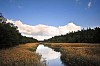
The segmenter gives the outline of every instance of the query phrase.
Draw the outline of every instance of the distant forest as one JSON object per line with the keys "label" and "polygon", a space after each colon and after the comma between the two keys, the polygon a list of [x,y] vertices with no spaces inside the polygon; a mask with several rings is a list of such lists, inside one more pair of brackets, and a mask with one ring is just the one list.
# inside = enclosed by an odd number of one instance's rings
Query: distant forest
{"label": "distant forest", "polygon": [[82,29],[81,31],[66,33],[68,34],[64,35],[55,36],[49,39],[43,41],[46,42],[52,42],[65,43],[100,43],[100,27],[97,27],[93,29],[89,28],[85,29],[87,30]]}
{"label": "distant forest", "polygon": [[23,44],[33,42],[38,42],[38,40],[31,37],[22,36],[20,32],[19,34],[19,31],[17,29],[18,27],[13,25],[12,23],[0,22],[0,50],[2,48],[6,48],[14,46],[21,44]]}
{"label": "distant forest", "polygon": [[[29,43],[36,42],[40,42],[38,40],[33,38],[34,37],[30,37],[22,36],[20,32],[19,34],[18,27],[11,23],[6,23],[6,21],[3,16],[0,16],[0,22],[1,20],[0,25],[0,50],[2,48],[6,48],[15,46],[21,44]],[[64,43],[100,43],[100,27],[97,27],[93,29],[89,28],[85,30],[83,28],[81,31],[66,33],[68,34],[64,35],[55,36],[49,39],[42,41],[45,42],[49,42]]]}

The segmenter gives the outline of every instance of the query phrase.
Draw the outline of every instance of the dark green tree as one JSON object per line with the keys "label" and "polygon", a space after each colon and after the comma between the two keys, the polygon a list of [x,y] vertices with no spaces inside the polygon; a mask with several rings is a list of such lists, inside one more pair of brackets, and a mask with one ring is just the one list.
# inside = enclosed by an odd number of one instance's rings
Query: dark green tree
{"label": "dark green tree", "polygon": [[64,35],[55,36],[47,40],[44,41],[47,42],[61,42],[62,44],[62,42],[66,43],[64,42],[69,43],[100,43],[100,28],[98,27],[97,27],[93,29],[89,28],[88,27],[85,31],[84,28],[80,31],[67,33],[68,34]]}

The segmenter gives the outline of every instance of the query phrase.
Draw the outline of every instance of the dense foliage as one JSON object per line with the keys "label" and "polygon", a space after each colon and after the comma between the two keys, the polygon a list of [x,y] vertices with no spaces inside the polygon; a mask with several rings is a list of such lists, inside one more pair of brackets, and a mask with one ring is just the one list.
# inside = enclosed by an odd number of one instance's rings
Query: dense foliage
{"label": "dense foliage", "polygon": [[0,25],[0,48],[12,47],[13,46],[20,44],[33,42],[37,42],[37,40],[31,37],[22,36],[21,33],[19,33],[18,29],[17,31],[17,26],[15,26],[11,23],[1,22]]}
{"label": "dense foliage", "polygon": [[86,30],[83,29],[80,31],[67,33],[66,35],[55,36],[47,40],[43,40],[46,42],[63,42],[68,43],[66,42],[75,43],[100,43],[100,28],[98,27],[97,27],[93,29],[89,28]]}

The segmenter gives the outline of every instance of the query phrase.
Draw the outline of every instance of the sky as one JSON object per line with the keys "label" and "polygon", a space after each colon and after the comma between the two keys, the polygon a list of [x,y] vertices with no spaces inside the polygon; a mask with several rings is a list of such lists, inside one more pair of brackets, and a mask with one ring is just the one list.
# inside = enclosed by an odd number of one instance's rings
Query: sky
{"label": "sky", "polygon": [[98,26],[100,26],[100,0],[0,0],[0,11],[3,15],[6,19],[7,17],[7,22],[11,22],[17,26],[18,26],[18,29],[22,35],[33,37],[39,40],[42,40],[50,38],[56,35],[66,34],[67,33],[73,31],[82,30],[80,29],[90,27],[92,28]]}

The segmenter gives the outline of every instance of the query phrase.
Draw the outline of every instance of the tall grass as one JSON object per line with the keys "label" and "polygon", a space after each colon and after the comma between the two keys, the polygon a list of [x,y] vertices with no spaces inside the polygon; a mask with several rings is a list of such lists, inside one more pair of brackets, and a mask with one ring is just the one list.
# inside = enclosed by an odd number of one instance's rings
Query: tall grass
{"label": "tall grass", "polygon": [[82,43],[52,43],[48,44],[44,44],[56,50],[61,52],[61,59],[64,64],[68,66],[100,66],[100,44],[96,44]]}
{"label": "tall grass", "polygon": [[[36,43],[31,43],[27,44],[21,45],[7,49],[4,49],[0,50],[0,66],[41,66],[42,62],[41,64],[40,59],[41,58],[39,54],[36,54],[35,49],[36,51],[36,47],[39,45]],[[31,50],[33,51],[30,51]]]}

